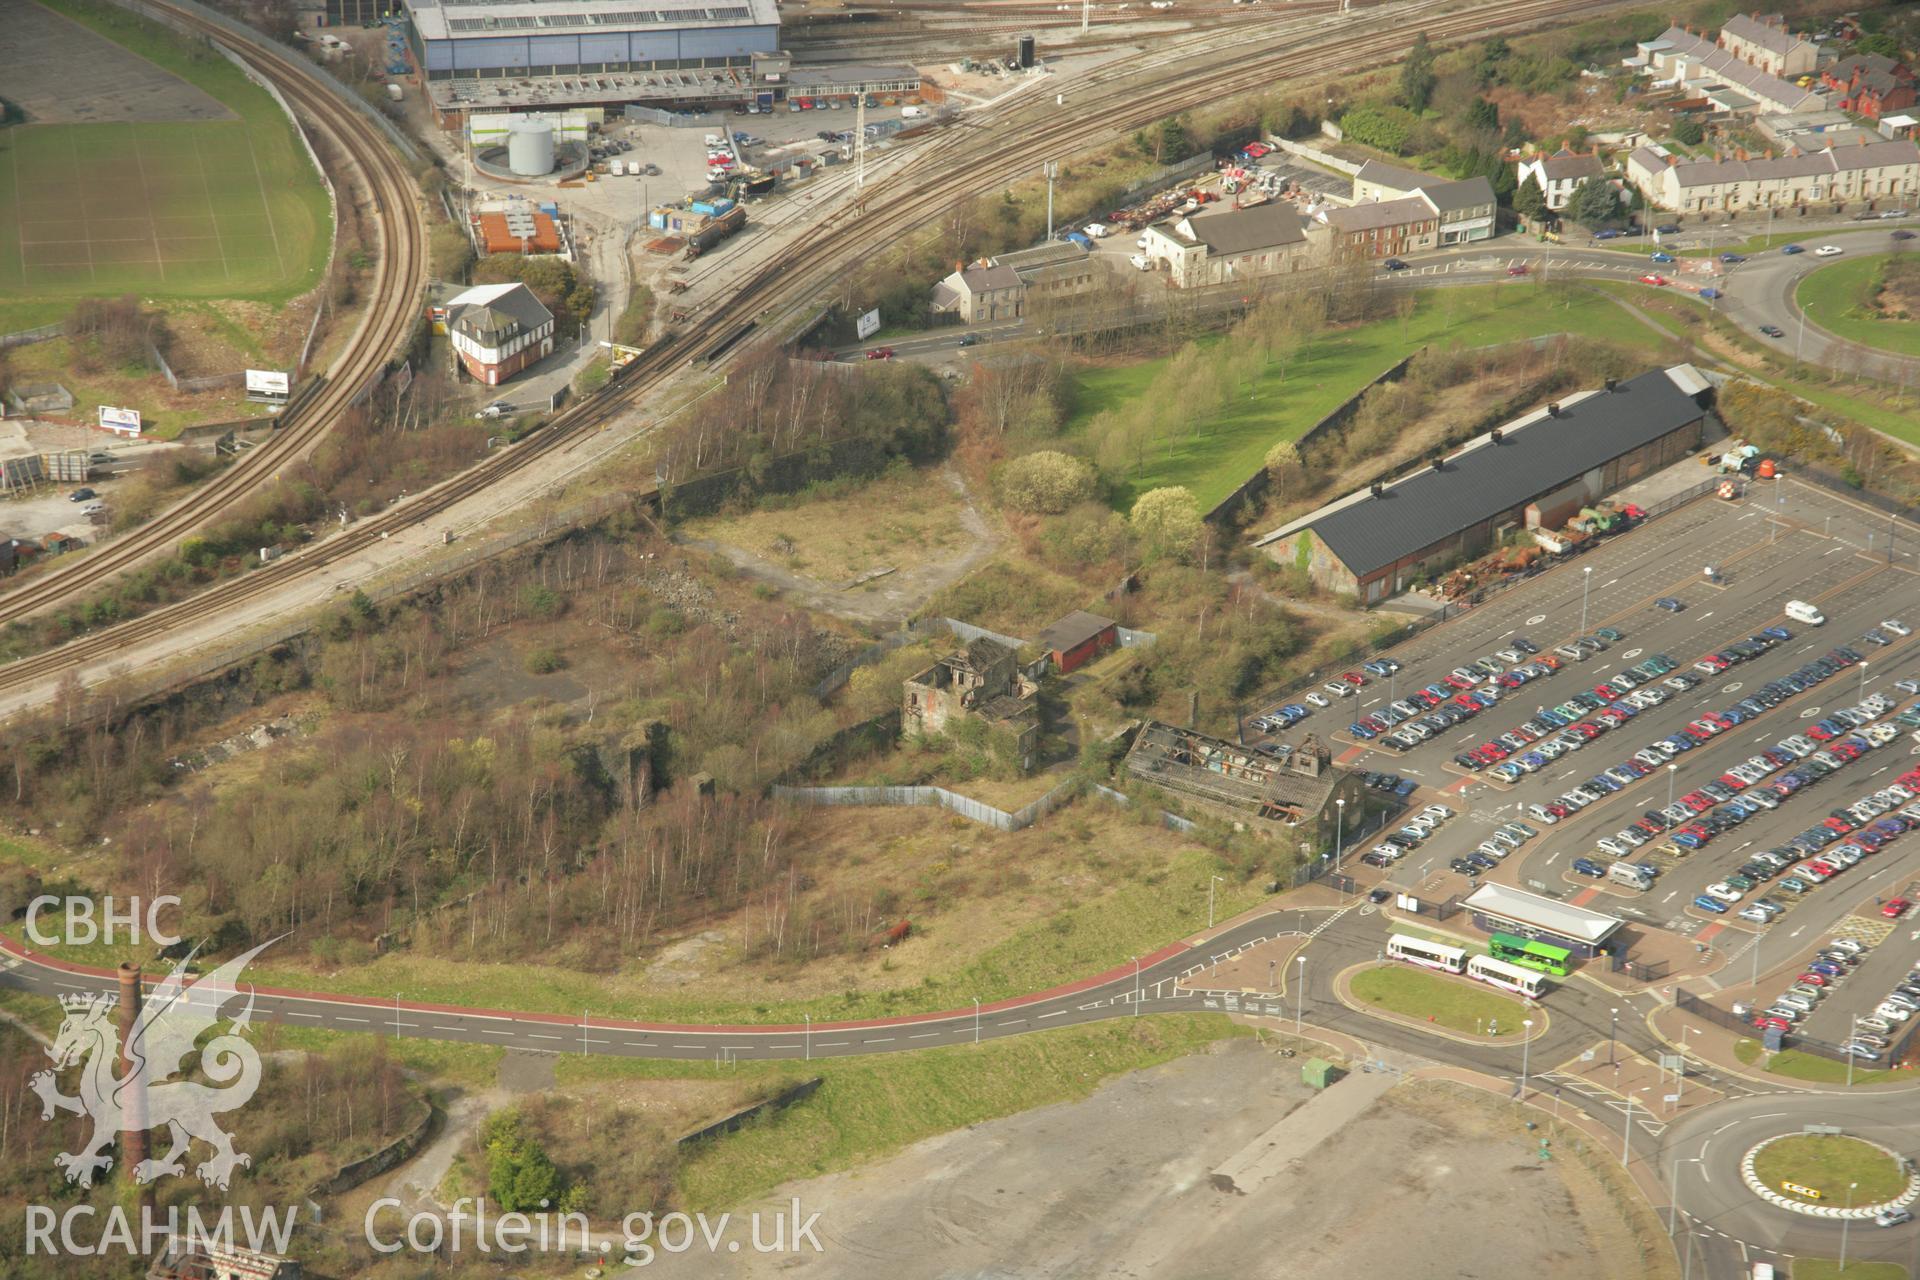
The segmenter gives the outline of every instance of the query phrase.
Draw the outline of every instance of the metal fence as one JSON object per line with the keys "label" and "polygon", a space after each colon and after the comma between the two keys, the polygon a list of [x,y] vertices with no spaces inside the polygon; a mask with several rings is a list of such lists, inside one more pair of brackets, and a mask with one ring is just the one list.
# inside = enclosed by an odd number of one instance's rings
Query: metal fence
{"label": "metal fence", "polygon": [[1793,477],[1843,495],[1851,500],[1868,505],[1888,514],[1909,521],[1920,519],[1920,512],[1913,507],[1883,494],[1850,483],[1841,475],[1807,463],[1794,464]]}
{"label": "metal fence", "polygon": [[773,787],[773,798],[809,805],[897,807],[938,806],[967,819],[1007,832],[1024,830],[1069,799],[1075,787],[1070,783],[1057,787],[1033,802],[1011,813],[939,786],[917,786]]}
{"label": "metal fence", "polygon": [[[1695,1015],[1726,1029],[1757,1039],[1761,1036],[1748,1017],[1741,1016],[1701,999],[1681,987],[1675,991],[1675,1005],[1683,1011]],[[1781,1038],[1782,1047],[1795,1049],[1836,1061],[1848,1061],[1849,1057],[1838,1044],[1811,1037],[1795,1031],[1787,1031]],[[1880,1060],[1863,1060],[1862,1065],[1872,1067],[1884,1065]]]}
{"label": "metal fence", "polygon": [[64,332],[64,327],[60,322],[31,329],[0,335],[0,349],[29,345],[51,340],[60,337]]}

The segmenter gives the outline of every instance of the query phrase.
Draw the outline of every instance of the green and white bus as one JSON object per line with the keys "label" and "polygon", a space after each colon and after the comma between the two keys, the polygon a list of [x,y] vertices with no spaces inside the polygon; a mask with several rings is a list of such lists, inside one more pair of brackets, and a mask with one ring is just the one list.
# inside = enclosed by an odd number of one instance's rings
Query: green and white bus
{"label": "green and white bus", "polygon": [[1489,951],[1493,958],[1512,964],[1559,976],[1569,974],[1571,953],[1568,949],[1501,933],[1493,933],[1490,938]]}

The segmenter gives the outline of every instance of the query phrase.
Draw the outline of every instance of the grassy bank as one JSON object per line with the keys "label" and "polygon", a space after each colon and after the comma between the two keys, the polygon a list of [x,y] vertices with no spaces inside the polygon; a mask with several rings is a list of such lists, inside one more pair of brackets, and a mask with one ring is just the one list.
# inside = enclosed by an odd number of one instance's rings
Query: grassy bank
{"label": "grassy bank", "polygon": [[1873,303],[1889,264],[1896,259],[1893,254],[1876,254],[1846,259],[1820,268],[1803,278],[1796,287],[1796,300],[1811,322],[1848,341],[1910,356],[1920,356],[1920,326],[1909,320],[1885,319],[1874,312]]}
{"label": "grassy bank", "polygon": [[[1113,502],[1122,511],[1142,492],[1169,484],[1192,489],[1204,509],[1218,502],[1261,466],[1266,453],[1276,441],[1295,440],[1409,352],[1434,343],[1474,348],[1565,332],[1653,353],[1660,336],[1619,307],[1586,291],[1554,291],[1530,280],[1483,286],[1429,289],[1416,294],[1413,313],[1314,336],[1284,368],[1270,365],[1248,393],[1205,422],[1183,423],[1154,443],[1139,470],[1115,479]],[[1088,370],[1077,378],[1069,434],[1080,433],[1095,416],[1143,396],[1173,357]]]}
{"label": "grassy bank", "polygon": [[1218,1015],[1184,1015],[1112,1022],[924,1052],[806,1064],[825,1081],[812,1098],[695,1151],[682,1162],[678,1182],[681,1201],[690,1209],[719,1209],[748,1202],[788,1180],[827,1173],[879,1159],[931,1136],[1045,1105],[1086,1097],[1112,1076],[1169,1061],[1222,1039],[1253,1034]]}

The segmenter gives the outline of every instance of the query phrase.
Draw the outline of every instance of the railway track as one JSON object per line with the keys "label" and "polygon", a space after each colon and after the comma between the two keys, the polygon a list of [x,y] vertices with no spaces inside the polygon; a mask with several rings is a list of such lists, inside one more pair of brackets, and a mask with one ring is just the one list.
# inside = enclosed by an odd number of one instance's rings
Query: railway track
{"label": "railway track", "polygon": [[[1071,109],[1046,101],[1002,112],[986,124],[949,129],[884,177],[891,198],[873,208],[846,206],[796,238],[788,253],[748,275],[731,296],[704,314],[704,328],[675,336],[644,353],[611,387],[563,412],[534,435],[398,506],[307,549],[163,609],[0,668],[0,692],[15,709],[70,671],[90,669],[95,676],[129,647],[187,627],[232,617],[238,606],[313,579],[379,541],[438,517],[448,509],[574,444],[654,391],[687,363],[714,360],[756,334],[762,319],[797,308],[854,263],[932,220],[954,204],[1035,171],[1038,165],[1184,110],[1270,86],[1283,78],[1326,75],[1391,62],[1421,30],[1436,44],[1534,29],[1544,22],[1619,6],[1584,0],[1509,0],[1437,12],[1437,0],[1418,0],[1386,11],[1370,9],[1345,22],[1329,14],[1304,30],[1273,33],[1266,43],[1244,26],[1197,43],[1149,70],[1117,64],[1059,85]],[[1278,13],[1260,24],[1267,30],[1294,25],[1297,18]]]}
{"label": "railway track", "polygon": [[[74,599],[175,544],[180,538],[226,514],[314,447],[404,340],[423,300],[426,268],[424,222],[413,177],[373,123],[306,72],[297,55],[281,51],[265,40],[244,43],[229,28],[158,0],[148,0],[186,26],[229,47],[270,78],[305,121],[362,171],[371,193],[371,220],[380,239],[379,265],[369,289],[369,306],[323,384],[291,408],[270,440],[240,458],[212,480],[131,533],[0,594],[0,625]],[[343,204],[356,198],[346,182],[335,176],[336,193]]]}

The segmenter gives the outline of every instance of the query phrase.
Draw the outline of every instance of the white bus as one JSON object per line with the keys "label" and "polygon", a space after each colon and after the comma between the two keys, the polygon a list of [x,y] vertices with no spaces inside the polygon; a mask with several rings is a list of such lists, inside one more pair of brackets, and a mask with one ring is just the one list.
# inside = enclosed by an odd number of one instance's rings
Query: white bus
{"label": "white bus", "polygon": [[1543,995],[1548,985],[1545,975],[1487,956],[1474,956],[1467,964],[1467,975],[1477,980],[1534,999]]}
{"label": "white bus", "polygon": [[1404,935],[1390,935],[1387,950],[1391,957],[1434,969],[1457,974],[1463,971],[1467,954],[1465,949],[1427,941]]}

